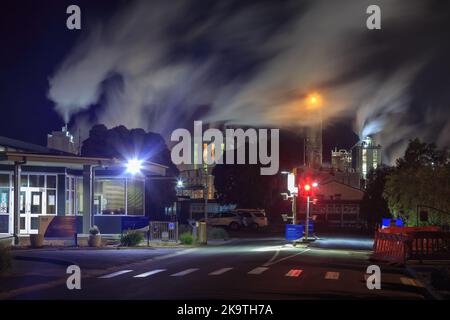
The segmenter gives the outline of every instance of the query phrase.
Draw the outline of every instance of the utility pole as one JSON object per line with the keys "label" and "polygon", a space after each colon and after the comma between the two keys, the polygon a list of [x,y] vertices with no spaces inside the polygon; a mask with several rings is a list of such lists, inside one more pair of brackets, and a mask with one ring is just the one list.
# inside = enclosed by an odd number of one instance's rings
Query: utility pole
{"label": "utility pole", "polygon": [[[296,225],[296,217],[297,213],[296,200],[297,194],[294,192],[293,191],[292,198],[292,224]],[[297,178],[297,168],[293,168],[292,173],[294,176],[294,185]]]}

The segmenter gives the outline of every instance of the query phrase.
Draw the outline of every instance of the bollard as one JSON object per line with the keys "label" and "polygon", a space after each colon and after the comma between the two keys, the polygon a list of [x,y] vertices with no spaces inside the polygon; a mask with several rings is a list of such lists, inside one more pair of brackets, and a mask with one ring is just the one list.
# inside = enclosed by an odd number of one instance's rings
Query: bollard
{"label": "bollard", "polygon": [[74,233],[74,246],[77,247],[78,247],[78,244],[77,233]]}

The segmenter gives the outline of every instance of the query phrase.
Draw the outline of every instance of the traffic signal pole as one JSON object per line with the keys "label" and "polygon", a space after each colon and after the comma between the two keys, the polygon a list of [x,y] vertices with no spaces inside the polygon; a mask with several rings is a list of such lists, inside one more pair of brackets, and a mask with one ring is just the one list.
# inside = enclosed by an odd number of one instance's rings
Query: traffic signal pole
{"label": "traffic signal pole", "polygon": [[305,240],[308,241],[309,237],[309,225],[310,207],[310,197],[308,194],[307,199],[306,213],[305,230]]}

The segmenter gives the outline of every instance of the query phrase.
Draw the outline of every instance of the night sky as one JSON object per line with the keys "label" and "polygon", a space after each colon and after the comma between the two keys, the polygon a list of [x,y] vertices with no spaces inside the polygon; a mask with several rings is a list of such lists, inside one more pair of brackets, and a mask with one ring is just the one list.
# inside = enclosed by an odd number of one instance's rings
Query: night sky
{"label": "night sky", "polygon": [[[63,126],[66,117],[73,132],[80,130],[85,137],[91,125],[99,122],[111,127],[121,124],[159,132],[166,137],[172,130],[180,126],[191,128],[193,118],[215,123],[285,128],[295,132],[309,123],[299,109],[304,98],[311,91],[320,92],[326,102],[323,114],[325,160],[333,146],[350,148],[362,135],[371,134],[384,146],[384,161],[391,162],[402,153],[408,140],[417,137],[444,147],[450,146],[450,47],[449,43],[450,5],[447,1],[372,1],[181,1],[105,1],[18,0],[1,2],[0,37],[0,135],[40,144],[46,144],[46,134]],[[365,28],[367,4],[379,4],[382,11],[382,30],[370,31]],[[80,5],[82,12],[82,31],[73,31],[66,28],[66,7],[71,4]]]}

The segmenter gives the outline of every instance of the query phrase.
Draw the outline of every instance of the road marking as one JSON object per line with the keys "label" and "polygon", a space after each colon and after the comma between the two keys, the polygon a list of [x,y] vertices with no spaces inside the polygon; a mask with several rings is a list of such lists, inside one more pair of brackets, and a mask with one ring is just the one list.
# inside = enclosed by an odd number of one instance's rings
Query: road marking
{"label": "road marking", "polygon": [[147,277],[151,275],[165,271],[167,269],[156,269],[154,270],[140,274],[139,274],[133,277],[136,278],[142,278]]}
{"label": "road marking", "polygon": [[325,277],[325,279],[330,280],[337,280],[339,279],[340,273],[338,272],[326,272]]}
{"label": "road marking", "polygon": [[99,278],[104,278],[102,279],[111,278],[127,273],[134,271],[132,270],[122,270],[120,271],[119,271],[112,273],[102,276],[98,277]]}
{"label": "road marking", "polygon": [[211,275],[220,275],[233,269],[234,268],[229,267],[231,268],[223,268],[210,273],[208,274]]}
{"label": "road marking", "polygon": [[424,287],[424,285],[418,280],[412,278],[402,277],[401,276],[400,280],[404,286],[405,285],[406,285],[418,287]]}
{"label": "road marking", "polygon": [[286,276],[293,277],[299,277],[300,275],[303,271],[304,270],[298,269],[291,269],[286,275]]}
{"label": "road marking", "polygon": [[183,276],[194,272],[200,269],[196,268],[189,268],[191,269],[187,269],[183,271],[170,275],[172,276]]}
{"label": "road marking", "polygon": [[271,259],[263,265],[267,267],[285,260],[292,258],[296,256],[304,253],[311,250],[312,249],[306,249],[298,253],[282,258],[279,259],[274,261],[274,258]]}
{"label": "road marking", "polygon": [[248,272],[248,274],[260,274],[264,272],[270,268],[264,267],[258,267]]}

